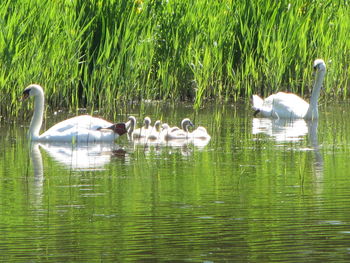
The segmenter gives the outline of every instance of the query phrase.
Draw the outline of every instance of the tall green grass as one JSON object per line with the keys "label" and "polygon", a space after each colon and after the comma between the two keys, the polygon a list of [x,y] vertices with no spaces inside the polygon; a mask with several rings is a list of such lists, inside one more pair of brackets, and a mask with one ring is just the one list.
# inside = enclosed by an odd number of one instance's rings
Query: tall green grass
{"label": "tall green grass", "polygon": [[17,99],[24,87],[34,82],[44,86],[49,107],[76,109],[80,106],[114,111],[121,102],[137,101],[145,99],[176,100],[191,100],[197,109],[206,100],[236,100],[249,97],[254,93],[265,95],[275,91],[288,90],[307,96],[310,92],[312,83],[312,61],[319,56],[326,61],[328,68],[325,88],[326,98],[346,98],[349,86],[350,60],[350,43],[349,39],[350,25],[350,7],[347,1],[324,0],[319,1],[225,0],[182,1],[178,0],[21,0],[5,0],[0,2],[0,65],[1,115],[18,114],[20,105]]}

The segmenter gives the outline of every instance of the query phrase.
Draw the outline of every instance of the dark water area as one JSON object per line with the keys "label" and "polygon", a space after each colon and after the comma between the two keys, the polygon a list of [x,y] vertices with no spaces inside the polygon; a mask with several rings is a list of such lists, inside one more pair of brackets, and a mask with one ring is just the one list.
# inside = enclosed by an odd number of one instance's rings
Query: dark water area
{"label": "dark water area", "polygon": [[[1,148],[0,153],[0,257],[1,261],[36,262],[88,261],[137,262],[175,261],[206,262],[342,262],[350,260],[350,164],[349,160],[350,142],[349,106],[345,103],[333,105],[323,105],[320,109],[320,119],[316,122],[273,120],[253,117],[250,108],[245,105],[207,105],[195,115],[190,105],[182,104],[168,108],[149,105],[116,117],[120,122],[130,114],[140,117],[150,116],[153,121],[158,118],[177,126],[183,117],[190,117],[198,125],[206,127],[212,139],[205,145],[182,144],[178,145],[147,145],[130,141],[124,135],[114,144],[94,144],[87,146],[71,146],[56,144],[39,144],[29,145],[26,136],[29,121],[22,126],[1,124],[0,131]],[[67,117],[60,113],[47,120],[47,127]]]}

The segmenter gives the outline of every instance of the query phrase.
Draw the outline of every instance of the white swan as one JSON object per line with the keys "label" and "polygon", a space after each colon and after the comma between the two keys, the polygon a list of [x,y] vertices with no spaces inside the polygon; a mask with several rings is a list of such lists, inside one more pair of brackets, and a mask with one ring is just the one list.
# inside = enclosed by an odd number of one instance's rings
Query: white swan
{"label": "white swan", "polygon": [[144,120],[144,126],[140,128],[136,129],[135,128],[136,123],[136,119],[134,116],[130,116],[129,118],[130,126],[129,131],[131,131],[131,139],[136,139],[143,138],[147,137],[152,128],[152,126],[150,126],[151,122],[151,120],[149,117],[145,117]]}
{"label": "white swan", "polygon": [[190,133],[190,137],[194,139],[209,140],[211,139],[211,137],[208,133],[205,127],[202,126],[198,126],[200,127],[197,127],[194,131]]}
{"label": "white swan", "polygon": [[283,118],[289,118],[293,119],[297,118],[312,119],[318,119],[318,100],[323,81],[326,71],[326,67],[325,62],[321,59],[315,59],[313,66],[316,71],[316,77],[310,100],[310,104],[298,96],[291,93],[279,92],[276,94],[271,95],[264,100],[257,95],[253,95],[253,108],[255,111],[255,115],[259,114],[264,117]]}
{"label": "white swan", "polygon": [[161,122],[162,121],[158,120],[154,123],[154,126],[149,133],[147,139],[150,140],[158,140],[160,138],[160,134]]}
{"label": "white swan", "polygon": [[182,129],[177,128],[179,127],[174,127],[170,128],[168,124],[163,124],[162,127],[163,129],[161,133],[164,140],[184,139],[186,139],[189,137],[188,126],[193,126],[193,123],[187,118],[186,118],[182,120],[181,125]]}
{"label": "white swan", "polygon": [[189,118],[186,118],[182,120],[181,125],[182,130],[186,132],[187,133],[189,132],[188,129],[189,126],[194,127],[194,125],[190,120]]}
{"label": "white swan", "polygon": [[[44,107],[44,93],[42,87],[36,84],[30,84],[23,92],[22,100],[24,100],[31,96],[34,97],[34,112],[29,129],[29,136],[32,141],[51,142],[69,142],[73,143],[86,142],[111,142],[120,136],[127,132],[125,123],[114,124],[100,118],[93,117],[88,115],[82,115],[65,120],[53,126],[41,135],[39,134],[43,119]],[[103,129],[112,126],[114,127],[113,131],[110,129]]]}

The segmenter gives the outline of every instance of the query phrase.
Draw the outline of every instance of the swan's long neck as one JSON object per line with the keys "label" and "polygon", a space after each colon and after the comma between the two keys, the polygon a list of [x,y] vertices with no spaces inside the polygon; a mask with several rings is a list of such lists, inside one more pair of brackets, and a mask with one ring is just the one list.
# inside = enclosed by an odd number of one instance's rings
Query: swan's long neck
{"label": "swan's long neck", "polygon": [[309,108],[307,113],[305,117],[307,119],[317,119],[318,117],[318,101],[320,94],[320,93],[322,86],[323,80],[325,75],[325,71],[323,70],[319,71],[317,71],[316,75],[316,79],[314,85],[310,100]]}
{"label": "swan's long neck", "polygon": [[130,136],[133,132],[135,128],[136,122],[135,124],[136,120],[137,119],[131,118],[130,117],[128,123],[127,127],[128,133]]}
{"label": "swan's long neck", "polygon": [[43,119],[44,107],[44,95],[40,93],[35,96],[34,97],[34,112],[30,125],[29,131],[29,135],[32,140],[37,140],[35,139],[39,138],[39,134],[41,127]]}

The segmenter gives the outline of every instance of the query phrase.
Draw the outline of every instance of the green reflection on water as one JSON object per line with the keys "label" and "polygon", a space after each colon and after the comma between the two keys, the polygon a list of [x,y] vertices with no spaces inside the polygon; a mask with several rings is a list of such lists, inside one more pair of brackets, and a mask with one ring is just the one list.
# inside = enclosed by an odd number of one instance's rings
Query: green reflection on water
{"label": "green reflection on water", "polygon": [[[341,262],[348,259],[350,226],[348,208],[350,203],[349,186],[349,126],[347,122],[346,104],[330,107],[325,106],[319,111],[323,113],[317,125],[317,132],[311,130],[316,127],[305,123],[286,123],[252,118],[251,113],[246,107],[208,107],[197,115],[193,114],[189,108],[180,106],[174,114],[165,121],[176,124],[186,115],[196,118],[196,123],[207,127],[212,139],[206,147],[163,147],[134,145],[125,138],[121,138],[114,147],[99,147],[79,152],[71,158],[58,158],[58,152],[66,154],[73,148],[47,148],[37,145],[32,149],[28,144],[25,134],[25,128],[7,127],[3,125],[1,130],[0,175],[0,238],[1,259],[7,261],[121,261],[202,261],[291,262],[324,261]],[[151,107],[147,110],[153,119],[159,116],[160,111],[153,112]],[[89,165],[82,167],[78,157],[89,161]]]}

